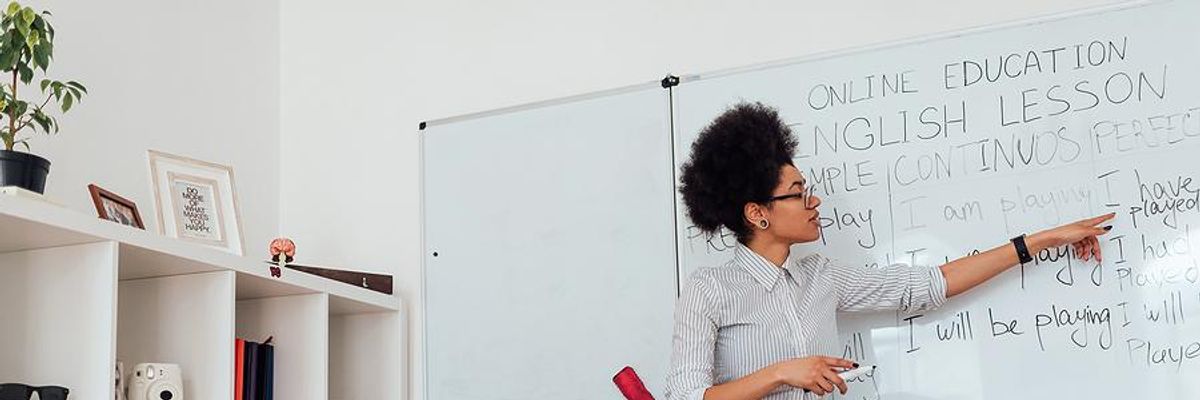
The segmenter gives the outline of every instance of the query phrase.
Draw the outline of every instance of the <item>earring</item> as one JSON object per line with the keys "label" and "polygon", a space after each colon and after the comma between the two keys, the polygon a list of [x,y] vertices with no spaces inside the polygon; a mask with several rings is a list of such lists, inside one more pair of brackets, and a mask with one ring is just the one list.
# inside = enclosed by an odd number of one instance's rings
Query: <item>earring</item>
{"label": "earring", "polygon": [[763,220],[759,221],[758,226],[763,230],[767,230],[770,225],[769,221],[767,220]]}

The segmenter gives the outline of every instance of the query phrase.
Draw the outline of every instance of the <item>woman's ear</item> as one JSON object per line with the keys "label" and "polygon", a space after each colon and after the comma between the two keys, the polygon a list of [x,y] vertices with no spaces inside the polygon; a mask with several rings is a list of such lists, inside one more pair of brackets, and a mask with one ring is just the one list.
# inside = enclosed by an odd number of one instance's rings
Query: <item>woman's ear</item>
{"label": "woman's ear", "polygon": [[751,226],[759,226],[760,221],[767,220],[769,216],[765,206],[751,202],[744,205],[744,218]]}

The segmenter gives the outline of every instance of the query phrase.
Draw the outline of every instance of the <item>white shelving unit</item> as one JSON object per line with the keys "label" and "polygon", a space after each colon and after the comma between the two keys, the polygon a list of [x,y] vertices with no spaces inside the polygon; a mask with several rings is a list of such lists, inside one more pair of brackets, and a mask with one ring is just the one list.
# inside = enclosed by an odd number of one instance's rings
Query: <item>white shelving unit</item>
{"label": "white shelving unit", "polygon": [[140,362],[168,362],[182,365],[187,399],[232,399],[234,380],[234,337],[261,341],[274,336],[276,399],[401,399],[403,391],[403,302],[398,298],[285,268],[281,277],[271,277],[268,265],[257,259],[241,257],[110,222],[41,201],[0,195],[0,381],[69,387],[73,399],[110,399],[115,360],[120,359],[129,368]]}

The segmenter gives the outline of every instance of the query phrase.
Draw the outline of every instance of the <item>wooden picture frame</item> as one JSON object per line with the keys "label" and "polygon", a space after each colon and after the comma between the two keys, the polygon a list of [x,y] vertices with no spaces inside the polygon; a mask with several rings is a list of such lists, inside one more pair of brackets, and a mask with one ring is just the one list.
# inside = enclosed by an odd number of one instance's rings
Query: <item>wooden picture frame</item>
{"label": "wooden picture frame", "polygon": [[100,187],[94,184],[89,184],[88,188],[97,211],[99,218],[128,226],[145,229],[144,223],[136,204],[132,201]]}
{"label": "wooden picture frame", "polygon": [[148,150],[148,156],[157,216],[159,220],[159,233],[169,237],[218,249],[237,255],[243,255],[244,243],[239,203],[236,194],[233,169],[229,166],[153,150]]}

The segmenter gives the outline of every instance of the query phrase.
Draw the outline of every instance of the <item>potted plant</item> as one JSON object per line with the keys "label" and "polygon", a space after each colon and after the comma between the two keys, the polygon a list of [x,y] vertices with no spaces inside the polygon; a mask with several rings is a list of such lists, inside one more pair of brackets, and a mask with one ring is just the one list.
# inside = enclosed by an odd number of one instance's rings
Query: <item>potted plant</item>
{"label": "potted plant", "polygon": [[34,78],[35,70],[40,69],[45,74],[53,56],[53,42],[55,31],[47,19],[51,14],[47,11],[39,12],[13,1],[7,5],[0,19],[0,77],[4,77],[0,86],[0,134],[4,147],[0,152],[0,186],[18,186],[37,193],[43,193],[50,162],[44,158],[25,152],[16,151],[15,147],[20,144],[29,152],[28,136],[18,135],[27,129],[35,133],[49,134],[58,132],[59,124],[56,118],[47,113],[47,106],[52,105],[65,113],[87,92],[85,87],[78,82],[43,79],[39,82],[41,93],[30,97],[33,88],[29,86]]}

